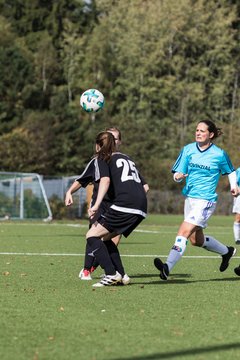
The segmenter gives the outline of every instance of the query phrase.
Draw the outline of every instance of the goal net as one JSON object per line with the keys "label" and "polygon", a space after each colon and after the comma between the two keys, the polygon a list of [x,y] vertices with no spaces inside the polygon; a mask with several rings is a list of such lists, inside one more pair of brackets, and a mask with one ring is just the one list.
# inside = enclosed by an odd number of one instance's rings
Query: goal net
{"label": "goal net", "polygon": [[52,220],[52,214],[43,184],[41,176],[35,173],[24,173],[4,172],[0,172],[0,219],[39,219]]}

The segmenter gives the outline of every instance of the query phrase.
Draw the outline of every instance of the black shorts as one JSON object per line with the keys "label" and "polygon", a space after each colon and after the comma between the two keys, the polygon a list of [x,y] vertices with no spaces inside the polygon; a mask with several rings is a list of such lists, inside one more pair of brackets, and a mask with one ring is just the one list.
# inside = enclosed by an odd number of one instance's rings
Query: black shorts
{"label": "black shorts", "polygon": [[97,221],[99,223],[104,227],[111,233],[122,234],[126,237],[141,223],[144,218],[144,217],[138,214],[127,213],[123,212],[117,211],[111,208],[109,208],[109,210],[105,213],[100,216]]}
{"label": "black shorts", "polygon": [[108,211],[111,205],[111,203],[106,201],[102,201],[102,202],[97,212],[95,213],[93,218],[89,219],[89,228],[91,228],[92,224],[96,222],[100,217],[102,215]]}

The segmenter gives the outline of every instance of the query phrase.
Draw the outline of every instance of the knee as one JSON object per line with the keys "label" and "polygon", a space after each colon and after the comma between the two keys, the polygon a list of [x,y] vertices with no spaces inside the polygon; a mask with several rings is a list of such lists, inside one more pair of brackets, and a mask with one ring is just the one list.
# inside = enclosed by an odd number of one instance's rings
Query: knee
{"label": "knee", "polygon": [[240,223],[240,214],[236,214],[235,218],[235,222],[238,223]]}

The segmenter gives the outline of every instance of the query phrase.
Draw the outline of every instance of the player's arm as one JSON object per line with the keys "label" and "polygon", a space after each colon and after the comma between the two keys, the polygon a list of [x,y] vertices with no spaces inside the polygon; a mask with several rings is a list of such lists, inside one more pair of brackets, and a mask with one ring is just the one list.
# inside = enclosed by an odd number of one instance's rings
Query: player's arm
{"label": "player's arm", "polygon": [[110,178],[108,177],[102,177],[100,180],[99,187],[98,191],[97,198],[94,205],[88,210],[88,213],[90,218],[94,216],[94,215],[97,211],[98,210],[101,203],[109,188],[110,184]]}
{"label": "player's arm", "polygon": [[185,147],[183,148],[182,148],[175,163],[172,168],[173,178],[175,182],[180,182],[189,175],[187,173],[188,165],[188,159],[186,147]]}
{"label": "player's arm", "polygon": [[144,188],[146,195],[148,193],[149,189],[149,185],[148,184],[144,184],[143,187]]}
{"label": "player's arm", "polygon": [[221,164],[221,169],[222,175],[228,174],[228,179],[229,181],[231,194],[235,197],[237,197],[239,194],[239,190],[237,180],[237,174],[233,165],[228,155],[224,150]]}
{"label": "player's arm", "polygon": [[143,187],[146,193],[147,194],[149,190],[149,186],[146,182],[142,175],[139,173],[138,172],[139,176],[139,177],[141,181],[141,182],[143,185]]}
{"label": "player's arm", "polygon": [[65,205],[68,206],[72,205],[73,204],[73,200],[72,195],[74,193],[81,188],[81,184],[77,181],[75,180],[66,193],[65,198]]}
{"label": "player's arm", "polygon": [[94,168],[95,158],[93,158],[86,166],[84,170],[81,175],[77,178],[68,190],[65,197],[65,205],[68,206],[72,205],[73,204],[73,200],[72,195],[74,193],[82,187],[86,188],[85,187],[94,181],[94,177],[93,176],[94,172]]}
{"label": "player's arm", "polygon": [[228,177],[230,185],[230,190],[233,196],[236,197],[239,195],[239,188],[237,184],[237,178],[236,171],[231,172],[233,173],[228,174]]}

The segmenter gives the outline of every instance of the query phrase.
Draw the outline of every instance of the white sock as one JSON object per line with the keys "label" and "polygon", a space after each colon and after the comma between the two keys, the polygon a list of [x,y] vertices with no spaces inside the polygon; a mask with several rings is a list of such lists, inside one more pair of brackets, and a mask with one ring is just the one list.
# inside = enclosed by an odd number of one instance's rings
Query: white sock
{"label": "white sock", "polygon": [[209,251],[217,253],[221,255],[223,255],[227,254],[228,250],[227,246],[221,243],[217,240],[211,236],[208,236],[208,235],[204,237],[204,245],[203,243],[202,247]]}
{"label": "white sock", "polygon": [[175,240],[175,242],[172,248],[169,253],[166,263],[168,266],[169,272],[180,259],[185,251],[186,247],[188,241],[186,237],[181,236],[177,236]]}
{"label": "white sock", "polygon": [[233,230],[235,242],[240,241],[240,223],[234,222],[233,226]]}

